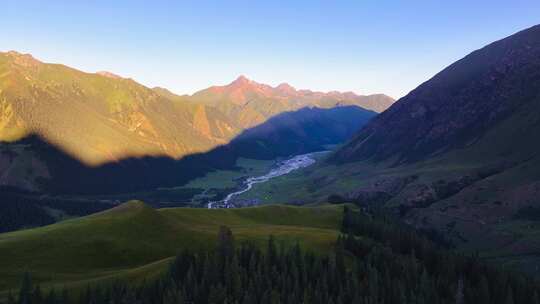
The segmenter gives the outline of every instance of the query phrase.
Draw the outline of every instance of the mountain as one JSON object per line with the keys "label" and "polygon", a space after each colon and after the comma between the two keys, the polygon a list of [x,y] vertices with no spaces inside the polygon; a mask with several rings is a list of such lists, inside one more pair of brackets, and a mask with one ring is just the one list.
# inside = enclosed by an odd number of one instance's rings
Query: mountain
{"label": "mountain", "polygon": [[[305,202],[320,200],[354,201],[359,204],[382,207],[419,229],[434,230],[450,240],[460,249],[479,250],[483,256],[499,261],[506,261],[530,270],[530,262],[539,261],[535,254],[539,244],[537,236],[540,232],[538,198],[540,194],[540,38],[540,26],[535,26],[473,52],[445,69],[398,101],[387,110],[373,119],[321,165],[311,167],[292,176],[261,185],[257,193],[274,201]],[[277,193],[271,189],[280,189],[287,195]]]}
{"label": "mountain", "polygon": [[116,161],[130,157],[153,156],[166,156],[177,158],[187,154],[205,151],[214,146],[225,143],[241,130],[221,113],[212,108],[168,99],[130,79],[126,79],[109,73],[94,74],[81,72],[59,64],[45,64],[35,59],[30,55],[9,52],[0,54],[0,141],[13,141],[34,134],[57,146],[86,164],[94,166],[111,161]]}
{"label": "mountain", "polygon": [[[179,96],[163,88],[150,89],[134,81],[109,72],[86,73],[58,64],[43,63],[29,55],[11,51],[0,55],[0,186],[10,186],[32,191],[46,191],[53,188],[61,192],[70,190],[79,193],[102,191],[133,191],[140,188],[160,187],[161,181],[171,187],[210,170],[234,166],[234,160],[245,155],[241,149],[219,149],[242,135],[242,143],[249,145],[256,142],[263,148],[264,157],[289,155],[293,153],[304,153],[323,148],[325,144],[343,142],[377,113],[357,106],[365,98],[349,93],[302,93],[284,85],[274,89],[241,77],[227,86],[209,88],[208,92],[223,91],[225,95],[208,95],[202,91],[191,96]],[[286,141],[288,149],[277,149]],[[260,130],[264,130],[264,136],[255,136]],[[258,131],[244,132],[256,127]],[[77,180],[71,177],[75,175],[82,176]],[[376,96],[365,100],[378,100]],[[293,97],[310,95],[309,98]],[[244,134],[250,134],[251,142]],[[285,113],[284,117],[272,120]],[[383,98],[385,103],[392,100]]]}
{"label": "mountain", "polygon": [[540,59],[540,26],[534,26],[476,51],[451,65],[407,95],[385,112],[373,120],[332,157],[332,163],[345,165],[349,163],[370,164],[378,168],[371,171],[373,175],[364,185],[351,190],[347,195],[360,201],[382,201],[390,208],[398,208],[404,220],[420,228],[433,229],[445,235],[461,248],[481,251],[484,256],[511,262],[526,269],[537,258],[526,257],[534,253],[539,244],[537,239],[538,199],[540,192]]}
{"label": "mountain", "polygon": [[255,159],[273,159],[277,157],[300,154],[310,151],[317,151],[326,150],[326,145],[334,145],[344,142],[348,139],[368,121],[374,116],[374,112],[365,110],[359,107],[352,106],[340,106],[326,109],[305,107],[295,111],[281,113],[270,118],[265,122],[246,130],[232,140],[227,146],[232,148],[238,156]]}
{"label": "mountain", "polygon": [[306,107],[331,108],[336,106],[353,105],[376,112],[381,112],[390,106],[394,101],[391,97],[381,94],[362,96],[349,92],[344,93],[334,92],[325,93],[306,90],[297,90],[288,84],[283,83],[275,87],[253,81],[244,76],[240,76],[230,84],[223,86],[214,86],[195,93],[190,99],[195,103],[214,106],[245,128],[252,127],[281,112],[297,110]]}
{"label": "mountain", "polygon": [[[387,111],[375,119],[341,150],[336,155],[335,160],[342,161],[373,159],[378,161],[393,158],[398,162],[410,162],[425,159],[457,149],[473,150],[477,147],[484,147],[482,158],[496,159],[500,158],[521,160],[533,157],[537,151],[536,146],[530,142],[538,130],[539,113],[540,71],[540,26],[536,26],[494,43],[474,52],[448,67],[401,99]],[[501,139],[496,141],[490,139],[492,133]]]}

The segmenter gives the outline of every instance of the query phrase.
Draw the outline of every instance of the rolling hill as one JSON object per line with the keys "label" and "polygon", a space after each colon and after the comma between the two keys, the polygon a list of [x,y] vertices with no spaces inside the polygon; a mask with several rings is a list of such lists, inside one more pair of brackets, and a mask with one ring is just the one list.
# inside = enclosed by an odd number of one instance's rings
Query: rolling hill
{"label": "rolling hill", "polygon": [[100,213],[39,228],[0,234],[0,294],[5,295],[8,290],[18,286],[23,272],[30,271],[34,280],[41,283],[43,288],[54,286],[59,290],[64,286],[70,289],[75,288],[85,288],[88,284],[111,281],[121,278],[138,281],[149,278],[165,270],[172,258],[182,249],[189,249],[194,251],[213,249],[218,229],[222,224],[231,228],[237,240],[248,240],[258,244],[265,244],[270,234],[274,235],[279,242],[294,244],[298,241],[309,250],[321,253],[327,253],[331,250],[339,232],[344,206],[297,207],[278,205],[237,209],[200,209],[184,208],[154,209],[141,202],[132,201]]}

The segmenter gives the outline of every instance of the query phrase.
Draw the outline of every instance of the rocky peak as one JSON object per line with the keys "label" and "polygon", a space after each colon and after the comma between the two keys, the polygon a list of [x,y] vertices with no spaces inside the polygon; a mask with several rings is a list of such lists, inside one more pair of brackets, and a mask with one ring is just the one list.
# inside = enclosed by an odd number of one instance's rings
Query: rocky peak
{"label": "rocky peak", "polygon": [[37,66],[42,63],[41,62],[33,57],[33,55],[20,53],[12,50],[12,51],[7,52],[6,54],[12,58],[13,58],[13,62],[18,65],[25,67],[33,67]]}
{"label": "rocky peak", "polygon": [[275,89],[281,93],[286,94],[284,95],[289,95],[293,94],[297,92],[296,89],[287,83],[282,83],[275,87]]}
{"label": "rocky peak", "polygon": [[269,96],[274,95],[273,88],[265,84],[261,84],[249,79],[242,75],[235,80],[230,84],[223,87],[217,87],[217,90],[224,90],[224,91],[234,95],[234,97],[240,101],[245,100],[245,94],[249,92],[259,94],[265,96]]}
{"label": "rocky peak", "polygon": [[252,83],[252,81],[243,75],[240,75],[238,78],[228,85],[231,86],[244,86],[248,85]]}
{"label": "rocky peak", "polygon": [[122,79],[122,77],[113,73],[106,71],[98,71],[100,72],[96,72],[96,74],[109,78],[116,79]]}

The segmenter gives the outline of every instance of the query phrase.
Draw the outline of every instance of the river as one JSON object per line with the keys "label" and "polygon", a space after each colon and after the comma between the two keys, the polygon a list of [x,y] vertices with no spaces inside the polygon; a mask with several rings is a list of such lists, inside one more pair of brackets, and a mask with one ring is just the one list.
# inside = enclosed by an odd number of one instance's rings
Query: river
{"label": "river", "polygon": [[209,209],[214,208],[233,208],[235,207],[232,201],[233,198],[252,189],[253,185],[259,183],[263,183],[273,178],[288,174],[296,170],[310,166],[316,162],[315,155],[330,152],[328,151],[319,151],[295,156],[280,162],[276,164],[276,167],[270,170],[267,174],[260,176],[247,178],[243,183],[243,187],[239,190],[228,194],[223,200],[219,201],[209,202],[207,206]]}

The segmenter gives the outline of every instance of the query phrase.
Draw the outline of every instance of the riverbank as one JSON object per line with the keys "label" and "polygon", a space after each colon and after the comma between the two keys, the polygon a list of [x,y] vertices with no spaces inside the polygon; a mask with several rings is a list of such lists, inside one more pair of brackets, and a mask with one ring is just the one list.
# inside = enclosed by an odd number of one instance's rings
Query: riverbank
{"label": "riverbank", "polygon": [[267,182],[270,179],[288,174],[299,169],[313,165],[316,161],[316,155],[327,153],[330,151],[317,151],[319,152],[314,152],[295,156],[280,162],[266,174],[260,176],[248,177],[243,183],[241,189],[230,193],[222,200],[218,201],[212,201],[207,204],[208,209],[217,208],[232,208],[236,207],[234,203],[234,198],[248,191],[250,191],[255,184]]}

